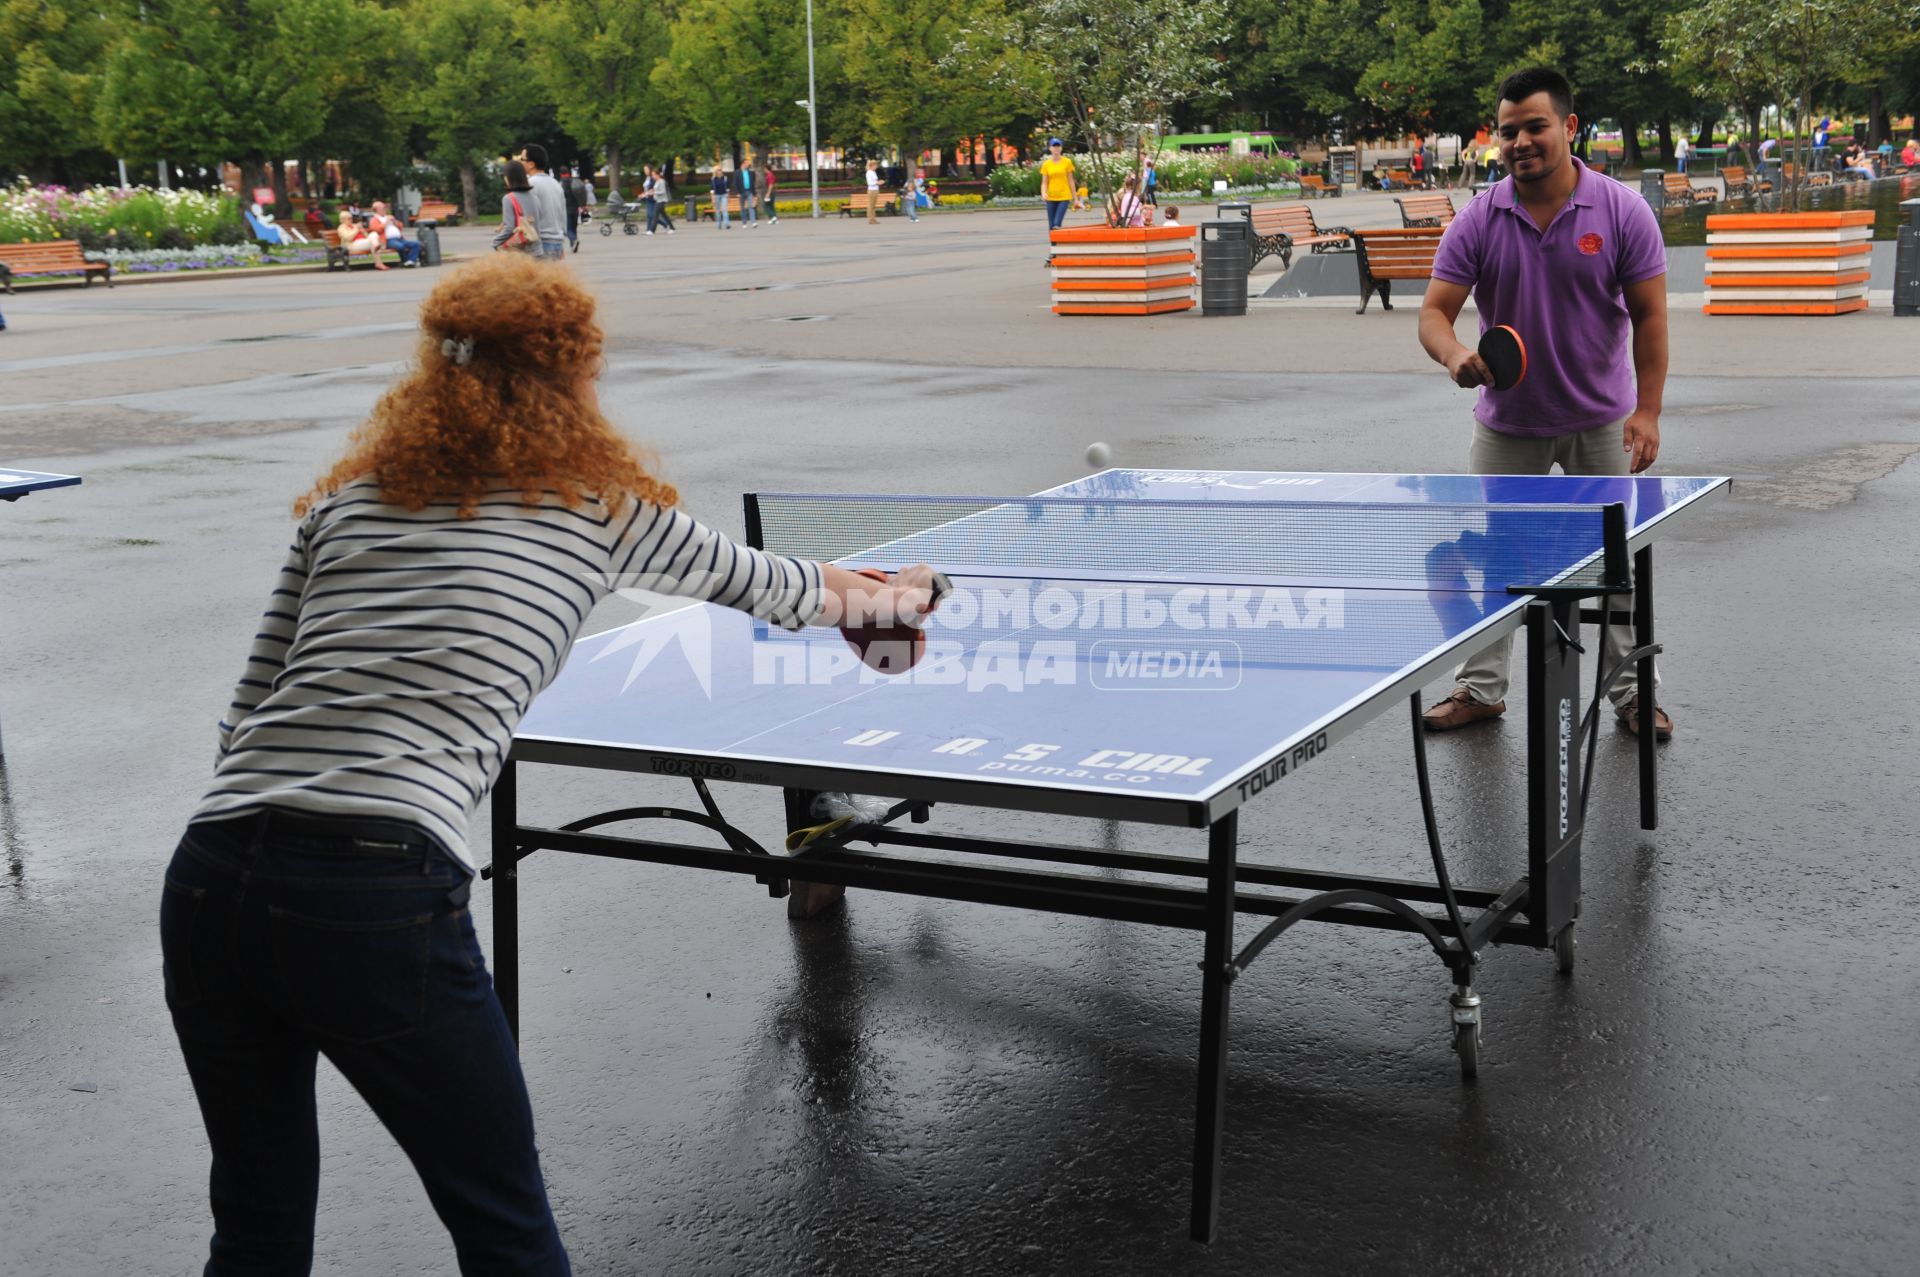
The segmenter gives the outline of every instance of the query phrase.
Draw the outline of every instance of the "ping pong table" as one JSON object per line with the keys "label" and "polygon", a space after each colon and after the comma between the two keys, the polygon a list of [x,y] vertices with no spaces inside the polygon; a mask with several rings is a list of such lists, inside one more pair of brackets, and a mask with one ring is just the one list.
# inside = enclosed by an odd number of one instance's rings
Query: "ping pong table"
{"label": "ping pong table", "polygon": [[14,501],[33,492],[60,487],[78,485],[82,481],[79,477],[70,475],[14,470],[0,467],[0,500]]}
{"label": "ping pong table", "polygon": [[[82,482],[80,477],[62,474],[17,470],[0,467],[0,501],[14,502],[31,493],[54,488],[78,485]],[[0,736],[0,756],[4,755],[4,738]]]}
{"label": "ping pong table", "polygon": [[[1279,935],[1305,919],[1417,933],[1449,969],[1448,1023],[1464,1077],[1478,1072],[1481,1007],[1473,972],[1493,943],[1552,950],[1562,973],[1572,972],[1583,826],[1603,687],[1633,663],[1645,688],[1654,681],[1653,541],[1730,486],[1726,478],[1410,475],[1112,470],[1029,497],[971,498],[760,493],[747,497],[748,541],[775,552],[890,570],[923,560],[948,573],[956,588],[929,621],[924,659],[893,677],[865,667],[832,628],[789,633],[712,604],[680,608],[583,639],[522,723],[492,796],[495,984],[518,1035],[518,896],[528,856],[545,849],[750,875],[793,906],[824,883],[1198,930],[1204,953],[1190,1235],[1210,1242],[1217,1224],[1230,991],[1252,961]],[[1408,706],[1433,879],[1401,880],[1242,861],[1238,810],[1398,703]],[[1489,642],[1523,633],[1528,822],[1523,872],[1509,883],[1452,884],[1434,818],[1425,760],[1419,689]],[[698,807],[627,806],[548,828],[518,820],[522,763],[636,772],[691,780]],[[1205,856],[938,833],[937,803],[1206,830]],[[724,817],[711,781],[781,787],[789,831],[808,830],[798,853],[778,855]],[[1633,648],[1614,670],[1599,670],[1582,718],[1581,632],[1609,618],[1632,626]],[[1657,824],[1651,695],[1642,696],[1639,741],[1641,824]],[[855,820],[823,823],[815,800],[830,793],[881,796]],[[694,841],[607,831],[614,825],[705,829]],[[1236,950],[1235,921],[1242,913],[1265,923]]]}

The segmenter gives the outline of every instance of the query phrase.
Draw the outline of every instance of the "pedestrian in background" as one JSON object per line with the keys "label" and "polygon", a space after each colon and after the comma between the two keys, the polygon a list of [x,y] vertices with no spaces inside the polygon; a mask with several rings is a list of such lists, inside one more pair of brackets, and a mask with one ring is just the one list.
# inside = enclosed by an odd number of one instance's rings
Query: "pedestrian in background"
{"label": "pedestrian in background", "polygon": [[761,188],[762,211],[769,221],[776,224],[779,220],[775,193],[777,180],[774,168],[770,157],[763,162]]}
{"label": "pedestrian in background", "polygon": [[567,211],[565,194],[559,184],[547,171],[548,154],[543,145],[531,143],[523,147],[521,158],[526,168],[529,185],[528,198],[534,225],[538,233],[540,255],[550,260],[559,260],[566,255],[567,236],[566,229]]}
{"label": "pedestrian in background", "polygon": [[711,176],[709,185],[716,228],[722,230],[731,228],[729,205],[730,183],[725,167],[716,163]]}
{"label": "pedestrian in background", "polygon": [[563,166],[559,171],[559,183],[562,189],[565,206],[566,238],[572,252],[577,253],[579,246],[578,228],[585,203],[585,192],[584,185],[569,166]]}
{"label": "pedestrian in background", "polygon": [[757,228],[756,203],[756,190],[753,167],[750,163],[744,165],[737,170],[736,177],[744,220],[750,228]]}
{"label": "pedestrian in background", "polygon": [[867,193],[866,217],[869,225],[877,224],[877,215],[878,199],[881,188],[881,179],[876,160],[869,159],[866,163],[865,182]]}

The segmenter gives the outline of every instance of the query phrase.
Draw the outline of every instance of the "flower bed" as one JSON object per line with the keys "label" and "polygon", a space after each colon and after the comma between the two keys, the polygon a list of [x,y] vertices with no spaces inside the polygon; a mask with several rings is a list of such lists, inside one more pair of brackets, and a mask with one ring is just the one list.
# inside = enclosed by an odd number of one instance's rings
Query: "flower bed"
{"label": "flower bed", "polygon": [[210,244],[239,245],[249,241],[235,196],[185,190],[97,187],[75,192],[59,186],[35,187],[23,178],[0,190],[0,243],[41,242],[74,239],[87,248],[139,246],[181,249]]}
{"label": "flower bed", "polygon": [[307,245],[290,245],[266,249],[254,244],[171,250],[108,250],[87,252],[88,259],[111,262],[116,274],[139,274],[323,263],[327,258],[324,244],[315,243]]}

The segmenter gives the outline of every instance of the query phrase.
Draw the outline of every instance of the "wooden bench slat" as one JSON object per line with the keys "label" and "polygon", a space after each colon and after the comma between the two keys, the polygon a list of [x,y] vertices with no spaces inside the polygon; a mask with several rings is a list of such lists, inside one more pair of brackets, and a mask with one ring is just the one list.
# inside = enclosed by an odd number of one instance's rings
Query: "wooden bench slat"
{"label": "wooden bench slat", "polygon": [[1351,231],[1348,227],[1319,227],[1310,206],[1304,203],[1256,207],[1250,210],[1249,217],[1254,243],[1249,269],[1267,256],[1281,256],[1284,269],[1290,269],[1293,252],[1303,246],[1318,254],[1351,245]]}

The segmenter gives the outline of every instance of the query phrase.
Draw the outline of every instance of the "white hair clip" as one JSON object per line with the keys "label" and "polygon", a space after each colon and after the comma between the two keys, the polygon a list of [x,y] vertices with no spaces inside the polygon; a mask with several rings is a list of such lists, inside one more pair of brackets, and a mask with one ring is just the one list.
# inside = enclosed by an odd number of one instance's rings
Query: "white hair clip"
{"label": "white hair clip", "polygon": [[442,355],[458,366],[465,366],[471,361],[474,345],[472,337],[457,339],[450,337],[443,339],[440,348]]}

